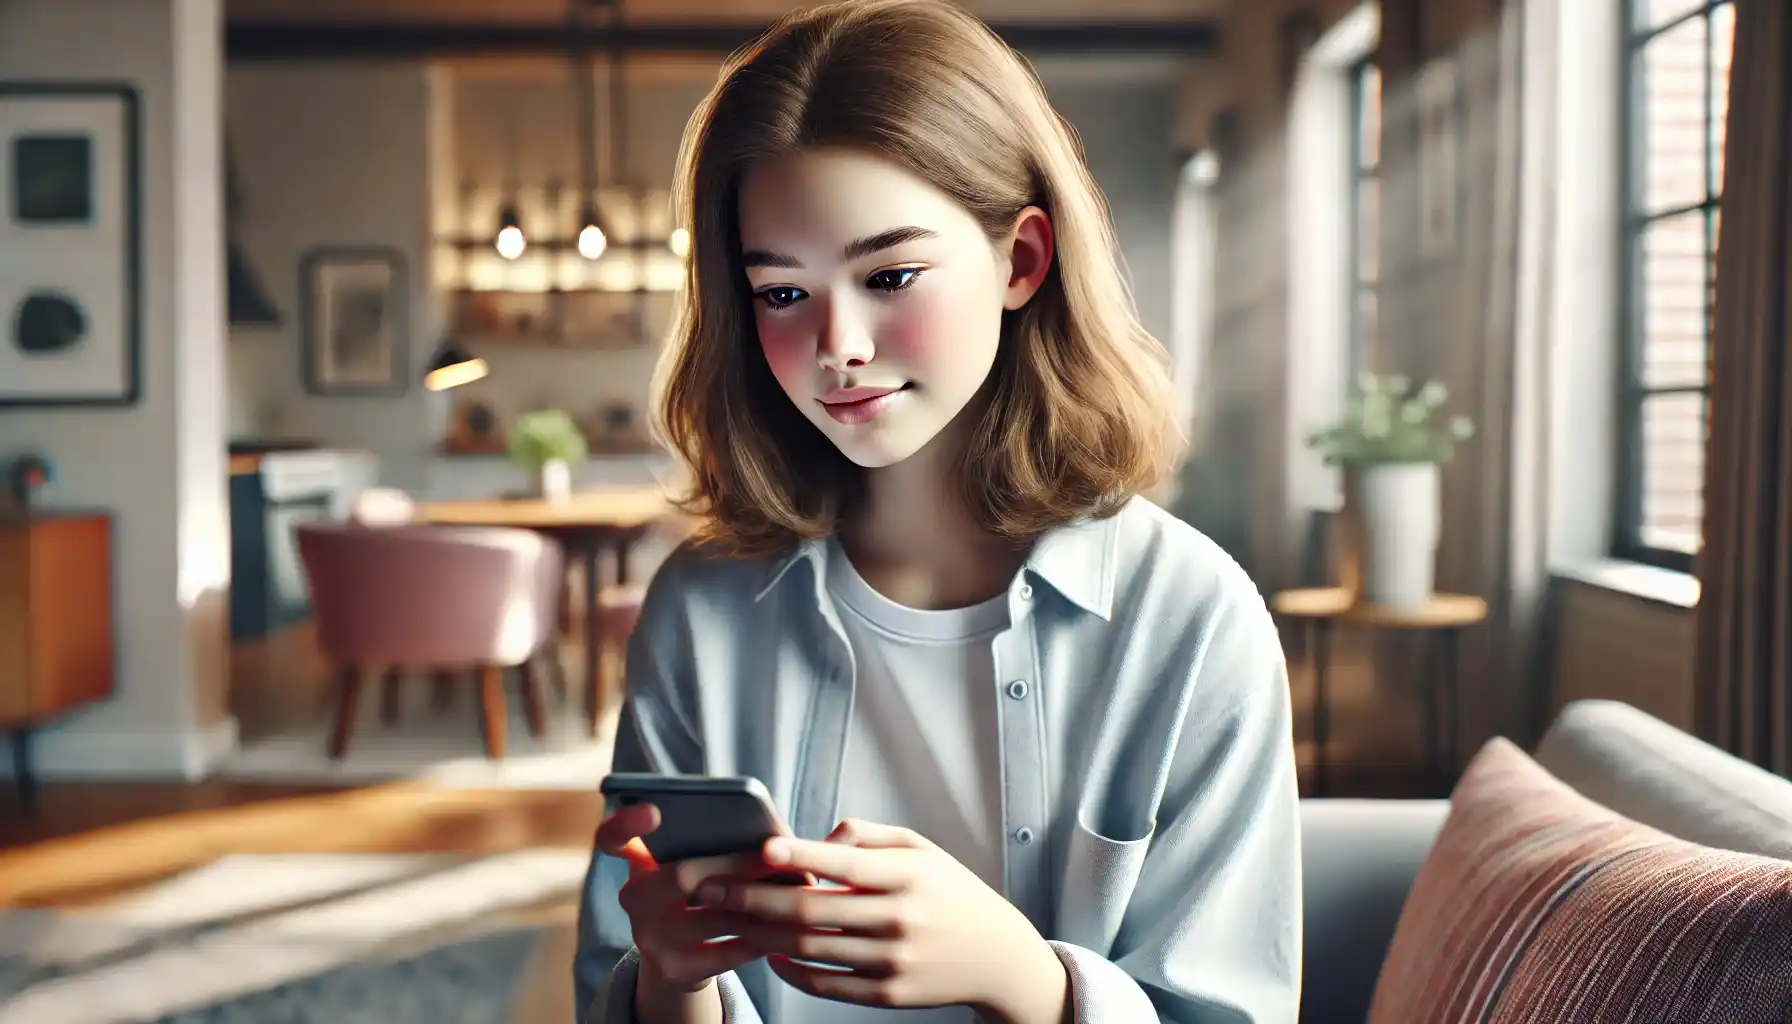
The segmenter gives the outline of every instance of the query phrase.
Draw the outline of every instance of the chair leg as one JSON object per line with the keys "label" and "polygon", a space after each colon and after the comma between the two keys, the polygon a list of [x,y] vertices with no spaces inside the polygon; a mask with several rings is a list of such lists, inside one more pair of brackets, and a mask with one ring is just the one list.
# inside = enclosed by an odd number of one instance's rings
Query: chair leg
{"label": "chair leg", "polygon": [[455,673],[448,670],[438,670],[432,673],[432,705],[434,710],[438,712],[447,710],[453,702],[455,679]]}
{"label": "chair leg", "polygon": [[500,666],[493,664],[481,667],[481,731],[488,758],[499,759],[504,757],[506,746],[506,705],[503,670]]}
{"label": "chair leg", "polygon": [[401,674],[398,667],[394,666],[386,669],[382,679],[381,704],[381,721],[384,726],[393,726],[397,724],[400,714],[400,690]]}
{"label": "chair leg", "polygon": [[536,669],[535,658],[522,662],[519,668],[519,679],[530,736],[541,738],[546,732],[546,718],[540,676]]}
{"label": "chair leg", "polygon": [[561,659],[561,649],[557,641],[551,639],[537,655],[539,662],[551,678],[556,697],[561,707],[566,707],[569,699],[569,694],[566,670]]}
{"label": "chair leg", "polygon": [[352,734],[357,715],[362,679],[360,667],[355,665],[345,665],[340,668],[339,697],[336,721],[329,741],[328,754],[333,759],[340,759],[344,754]]}

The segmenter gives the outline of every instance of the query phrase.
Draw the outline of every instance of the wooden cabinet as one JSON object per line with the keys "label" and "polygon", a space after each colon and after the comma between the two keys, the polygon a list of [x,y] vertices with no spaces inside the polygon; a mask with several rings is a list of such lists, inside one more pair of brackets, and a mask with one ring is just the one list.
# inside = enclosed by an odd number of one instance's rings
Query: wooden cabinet
{"label": "wooden cabinet", "polygon": [[114,691],[114,662],[112,518],[104,513],[67,512],[0,519],[0,726],[14,731],[15,773],[23,791],[30,792],[28,745],[30,730],[82,705],[105,699]]}

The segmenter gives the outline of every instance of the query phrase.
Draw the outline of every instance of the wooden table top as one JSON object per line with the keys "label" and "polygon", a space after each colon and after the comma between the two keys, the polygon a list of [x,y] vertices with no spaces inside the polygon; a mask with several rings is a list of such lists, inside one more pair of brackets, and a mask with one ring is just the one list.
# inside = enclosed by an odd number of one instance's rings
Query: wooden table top
{"label": "wooden table top", "polygon": [[1271,600],[1271,608],[1277,614],[1306,619],[1330,619],[1353,624],[1391,628],[1422,629],[1454,628],[1476,624],[1487,618],[1486,601],[1476,596],[1436,593],[1425,604],[1413,606],[1387,606],[1357,601],[1351,592],[1343,588],[1308,588],[1280,592]]}
{"label": "wooden table top", "polygon": [[631,488],[619,488],[577,493],[560,503],[531,498],[420,502],[416,507],[414,517],[416,522],[440,525],[473,525],[530,528],[588,529],[641,527],[660,519],[677,514],[666,493],[656,485]]}

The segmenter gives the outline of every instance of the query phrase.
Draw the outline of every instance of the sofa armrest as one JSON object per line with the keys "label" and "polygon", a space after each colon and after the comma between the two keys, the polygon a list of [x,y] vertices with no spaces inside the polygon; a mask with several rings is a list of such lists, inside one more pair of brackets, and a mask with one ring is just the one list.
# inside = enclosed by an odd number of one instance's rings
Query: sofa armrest
{"label": "sofa armrest", "polygon": [[1301,802],[1304,906],[1302,1024],[1363,1024],[1374,987],[1410,887],[1449,811],[1446,800],[1384,800],[1308,799]]}

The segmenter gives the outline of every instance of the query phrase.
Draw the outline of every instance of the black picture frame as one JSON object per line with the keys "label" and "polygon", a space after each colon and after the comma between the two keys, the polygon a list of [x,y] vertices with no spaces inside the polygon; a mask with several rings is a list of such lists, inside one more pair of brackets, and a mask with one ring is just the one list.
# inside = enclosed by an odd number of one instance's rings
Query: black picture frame
{"label": "black picture frame", "polygon": [[[301,376],[305,390],[312,395],[342,397],[403,395],[410,386],[408,262],[404,253],[396,248],[379,246],[321,246],[306,250],[299,262],[299,315]],[[345,338],[349,333],[364,335],[371,330],[378,338]],[[359,360],[360,366],[344,365]]]}
{"label": "black picture frame", "polygon": [[[117,345],[122,362],[116,387],[110,387],[103,393],[88,389],[57,394],[14,389],[0,379],[0,410],[36,408],[116,408],[136,406],[143,398],[143,273],[141,105],[138,89],[129,83],[99,80],[80,81],[0,80],[0,126],[4,126],[4,109],[14,102],[52,100],[116,102],[120,119],[118,140],[120,217],[119,227],[121,255]],[[19,202],[12,164],[18,148],[13,137],[0,137],[0,161],[5,161],[6,194],[0,201],[0,217],[10,231]],[[82,217],[52,217],[42,227],[88,226],[94,221],[91,196]],[[0,309],[0,326],[6,344],[11,344],[18,309]],[[91,147],[87,153],[89,171],[99,177]],[[59,131],[43,137],[69,137]],[[25,219],[32,228],[41,225]]]}

